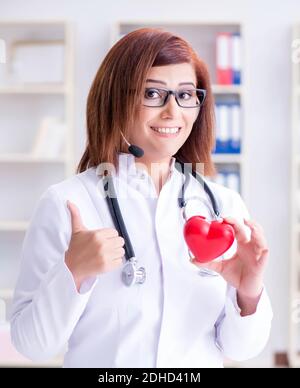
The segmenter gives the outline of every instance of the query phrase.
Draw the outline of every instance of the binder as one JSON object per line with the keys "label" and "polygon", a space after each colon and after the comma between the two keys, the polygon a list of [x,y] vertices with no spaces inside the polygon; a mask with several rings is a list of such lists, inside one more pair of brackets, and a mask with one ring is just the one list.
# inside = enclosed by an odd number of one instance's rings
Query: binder
{"label": "binder", "polygon": [[220,104],[216,104],[216,116],[217,120],[216,137],[216,148],[215,153],[228,153],[230,148],[229,127],[229,105],[224,103]]}
{"label": "binder", "polygon": [[241,37],[239,33],[233,33],[231,37],[231,53],[232,73],[232,83],[236,85],[240,85],[241,83]]}
{"label": "binder", "polygon": [[239,104],[235,103],[231,105],[230,112],[230,152],[233,153],[237,154],[241,152],[241,109]]}
{"label": "binder", "polygon": [[231,172],[227,174],[226,179],[226,186],[230,189],[235,191],[238,192],[240,191],[240,180],[239,173],[237,172]]}
{"label": "binder", "polygon": [[217,79],[217,83],[221,85],[228,85],[232,84],[232,79],[231,56],[231,34],[227,33],[218,33],[216,41],[216,57]]}
{"label": "binder", "polygon": [[222,165],[218,170],[217,174],[214,178],[214,182],[218,184],[222,185],[230,189],[240,193],[241,188],[240,181],[240,174],[239,169],[232,165]]}
{"label": "binder", "polygon": [[226,186],[226,177],[224,173],[220,172],[215,176],[214,181],[214,182],[220,185],[225,186]]}

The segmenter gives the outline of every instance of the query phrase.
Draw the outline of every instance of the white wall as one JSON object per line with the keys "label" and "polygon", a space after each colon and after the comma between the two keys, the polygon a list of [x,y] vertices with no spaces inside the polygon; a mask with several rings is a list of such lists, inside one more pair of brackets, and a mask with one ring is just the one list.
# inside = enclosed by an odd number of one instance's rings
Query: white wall
{"label": "white wall", "polygon": [[162,20],[166,18],[171,21],[240,21],[244,24],[246,41],[247,59],[246,67],[248,80],[247,105],[248,152],[250,161],[249,199],[247,203],[253,218],[263,225],[270,245],[271,257],[267,275],[267,284],[273,303],[275,316],[270,344],[259,360],[263,361],[268,360],[272,352],[286,350],[288,335],[288,278],[289,232],[289,173],[290,127],[291,27],[293,23],[300,22],[300,0],[286,0],[282,2],[275,2],[271,0],[191,0],[187,1],[177,0],[132,0],[128,1],[114,0],[105,2],[98,0],[53,0],[49,1],[33,0],[0,0],[0,19],[65,19],[74,21],[76,29],[76,67],[75,71],[76,83],[76,122],[78,159],[84,147],[85,131],[85,104],[89,87],[101,60],[109,48],[111,25],[119,19],[150,20]]}

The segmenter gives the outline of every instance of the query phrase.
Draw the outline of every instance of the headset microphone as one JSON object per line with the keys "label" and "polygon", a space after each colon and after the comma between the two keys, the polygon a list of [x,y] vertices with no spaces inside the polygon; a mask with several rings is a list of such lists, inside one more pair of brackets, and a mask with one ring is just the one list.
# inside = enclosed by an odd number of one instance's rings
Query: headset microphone
{"label": "headset microphone", "polygon": [[132,145],[127,141],[122,132],[121,133],[121,134],[124,140],[128,146],[128,151],[134,156],[138,158],[142,157],[144,154],[144,150],[141,148],[135,145]]}

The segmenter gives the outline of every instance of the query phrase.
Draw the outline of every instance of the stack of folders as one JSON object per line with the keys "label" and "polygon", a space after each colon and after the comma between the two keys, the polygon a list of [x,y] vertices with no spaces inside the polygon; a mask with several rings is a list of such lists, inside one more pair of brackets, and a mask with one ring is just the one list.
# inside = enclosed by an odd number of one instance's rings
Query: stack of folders
{"label": "stack of folders", "polygon": [[220,103],[217,103],[215,107],[216,119],[216,144],[215,153],[232,153],[236,154],[241,153],[241,111],[240,104],[236,102],[224,102]]}
{"label": "stack of folders", "polygon": [[217,34],[216,42],[216,57],[217,83],[221,85],[241,85],[241,37],[239,33],[230,33],[224,32]]}
{"label": "stack of folders", "polygon": [[222,171],[223,170],[219,169],[218,174],[214,177],[213,181],[223,186],[225,186],[232,190],[237,191],[235,192],[240,192],[241,187],[240,182],[240,175],[238,171],[230,170],[231,169],[226,170],[226,169]]}

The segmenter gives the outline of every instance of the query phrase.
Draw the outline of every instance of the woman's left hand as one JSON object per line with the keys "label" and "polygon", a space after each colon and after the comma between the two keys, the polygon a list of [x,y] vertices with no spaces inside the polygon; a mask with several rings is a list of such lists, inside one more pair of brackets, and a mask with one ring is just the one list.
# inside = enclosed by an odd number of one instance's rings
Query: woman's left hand
{"label": "woman's left hand", "polygon": [[254,221],[244,220],[244,224],[250,228],[251,232],[250,238],[248,237],[244,226],[235,219],[231,217],[227,217],[223,220],[234,228],[237,245],[237,251],[229,260],[213,261],[202,265],[193,258],[192,263],[200,267],[211,269],[217,272],[231,285],[237,289],[237,298],[239,306],[242,310],[241,315],[248,315],[255,312],[263,287],[263,275],[266,267],[269,251],[262,227]]}

